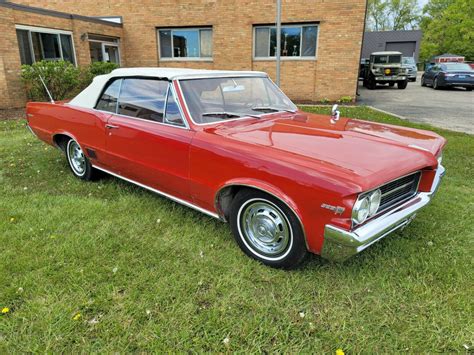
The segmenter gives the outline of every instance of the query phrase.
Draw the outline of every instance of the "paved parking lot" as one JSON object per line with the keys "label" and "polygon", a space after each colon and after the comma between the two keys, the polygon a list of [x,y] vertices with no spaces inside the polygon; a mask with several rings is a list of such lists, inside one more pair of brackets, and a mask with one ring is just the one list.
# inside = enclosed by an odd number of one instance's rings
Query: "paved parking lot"
{"label": "paved parking lot", "polygon": [[419,122],[428,123],[438,127],[474,134],[474,91],[468,92],[462,88],[435,90],[430,87],[421,87],[420,82],[420,76],[416,82],[409,82],[408,87],[404,90],[399,90],[395,87],[381,86],[374,90],[369,90],[363,87],[360,81],[358,103],[372,106],[376,108],[396,114],[412,121]]}

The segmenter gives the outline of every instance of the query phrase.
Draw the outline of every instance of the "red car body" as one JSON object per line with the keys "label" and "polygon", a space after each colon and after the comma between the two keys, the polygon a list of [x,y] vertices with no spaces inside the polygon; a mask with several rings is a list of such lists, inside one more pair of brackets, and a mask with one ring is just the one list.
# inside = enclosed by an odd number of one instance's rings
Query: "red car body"
{"label": "red car body", "polygon": [[[302,223],[308,251],[318,254],[322,254],[328,224],[343,232],[352,233],[351,211],[359,194],[416,171],[422,171],[417,193],[432,194],[442,173],[437,159],[445,143],[445,139],[432,132],[346,118],[341,118],[335,122],[328,116],[299,111],[295,113],[283,112],[266,114],[259,118],[251,117],[202,125],[193,123],[177,79],[171,81],[189,127],[185,128],[163,125],[64,103],[28,103],[27,108],[28,125],[38,138],[53,146],[58,144],[57,137],[64,135],[75,139],[96,168],[138,184],[215,217],[226,220],[225,205],[225,190],[241,186],[247,186],[262,190],[278,198],[292,209]],[[338,213],[322,206],[341,206],[344,212]],[[400,207],[396,205],[389,214]]]}

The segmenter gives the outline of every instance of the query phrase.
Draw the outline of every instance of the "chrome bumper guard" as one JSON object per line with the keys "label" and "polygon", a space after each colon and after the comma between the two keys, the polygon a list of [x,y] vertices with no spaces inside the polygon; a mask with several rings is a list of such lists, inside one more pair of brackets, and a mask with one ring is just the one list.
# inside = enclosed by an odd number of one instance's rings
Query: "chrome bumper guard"
{"label": "chrome bumper guard", "polygon": [[417,211],[427,205],[431,200],[436,192],[441,180],[445,173],[445,168],[440,165],[437,170],[433,184],[430,192],[423,192],[419,193],[413,198],[399,206],[393,210],[351,231],[346,230],[330,225],[325,226],[323,247],[321,252],[321,256],[326,259],[333,261],[343,261],[360,252],[372,244],[383,238],[389,234],[397,230],[405,227],[415,218]]}

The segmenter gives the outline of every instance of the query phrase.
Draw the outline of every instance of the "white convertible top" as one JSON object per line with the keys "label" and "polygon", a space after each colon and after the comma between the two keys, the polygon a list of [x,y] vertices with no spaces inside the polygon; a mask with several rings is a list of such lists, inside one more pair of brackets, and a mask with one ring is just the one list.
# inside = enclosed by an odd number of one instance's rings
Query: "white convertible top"
{"label": "white convertible top", "polygon": [[174,68],[168,68],[151,67],[147,68],[121,68],[113,70],[110,74],[96,76],[91,84],[68,103],[70,105],[87,108],[94,108],[105,84],[111,79],[115,77],[154,77],[168,80],[181,79],[207,78],[220,77],[256,76],[257,77],[267,76],[265,72],[251,71],[234,71],[212,70],[196,69]]}

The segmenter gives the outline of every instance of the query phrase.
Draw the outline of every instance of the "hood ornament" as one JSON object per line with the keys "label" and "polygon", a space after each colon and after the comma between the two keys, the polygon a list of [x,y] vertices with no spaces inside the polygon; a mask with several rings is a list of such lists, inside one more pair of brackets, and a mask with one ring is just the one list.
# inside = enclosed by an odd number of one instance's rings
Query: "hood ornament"
{"label": "hood ornament", "polygon": [[336,109],[338,109],[338,105],[336,104],[335,103],[332,107],[331,114],[331,123],[334,124],[339,120],[340,115],[340,111]]}

